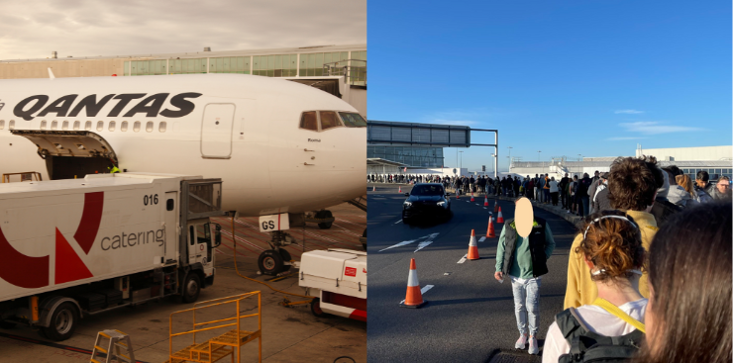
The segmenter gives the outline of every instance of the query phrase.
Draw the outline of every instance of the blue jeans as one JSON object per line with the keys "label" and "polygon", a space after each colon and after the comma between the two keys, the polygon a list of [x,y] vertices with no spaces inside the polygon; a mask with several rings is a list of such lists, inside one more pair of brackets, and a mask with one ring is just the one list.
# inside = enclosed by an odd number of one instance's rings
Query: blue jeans
{"label": "blue jeans", "polygon": [[583,196],[581,197],[582,209],[582,216],[586,216],[589,215],[589,197],[587,196]]}
{"label": "blue jeans", "polygon": [[539,289],[541,280],[536,278],[527,279],[520,283],[516,278],[511,278],[514,301],[515,313],[518,329],[521,334],[527,334],[527,319],[529,327],[529,335],[536,337],[539,329]]}

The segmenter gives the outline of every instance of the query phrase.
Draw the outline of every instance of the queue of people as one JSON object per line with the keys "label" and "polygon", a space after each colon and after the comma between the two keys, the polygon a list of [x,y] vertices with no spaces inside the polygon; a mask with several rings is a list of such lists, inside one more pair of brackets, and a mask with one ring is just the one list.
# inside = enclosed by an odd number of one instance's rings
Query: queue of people
{"label": "queue of people", "polygon": [[[694,176],[695,182],[675,168],[660,168],[653,157],[628,157],[615,159],[608,173],[598,173],[591,179],[588,174],[558,181],[540,175],[522,182],[524,197],[534,197],[538,202],[556,204],[559,196],[564,206],[587,216],[570,247],[563,312],[553,312],[556,321],[548,328],[542,352],[542,362],[628,361],[633,362],[731,362],[733,346],[733,317],[731,306],[733,291],[732,254],[733,206],[730,195],[730,181],[723,176],[715,186],[709,185],[708,174],[703,171]],[[507,276],[511,281],[519,337],[514,347],[521,350],[529,343],[529,354],[538,354],[539,308],[541,277],[548,273],[546,262],[556,245],[548,222],[538,217],[530,218],[528,230],[518,218],[504,222],[498,244],[494,278],[501,281]],[[530,204],[524,199],[517,202],[517,216],[523,204]]]}

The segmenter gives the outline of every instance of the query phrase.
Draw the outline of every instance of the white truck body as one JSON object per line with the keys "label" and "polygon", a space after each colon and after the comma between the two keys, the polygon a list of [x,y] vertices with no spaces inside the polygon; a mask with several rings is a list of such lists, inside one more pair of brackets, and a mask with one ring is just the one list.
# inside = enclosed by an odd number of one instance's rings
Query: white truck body
{"label": "white truck body", "polygon": [[[213,281],[214,261],[212,234],[197,227],[208,221],[208,217],[223,213],[210,206],[204,206],[208,210],[198,214],[190,209],[197,201],[189,201],[188,184],[203,181],[201,177],[165,174],[120,173],[91,175],[81,179],[0,184],[0,311],[0,320],[18,317],[18,310],[33,325],[46,326],[53,310],[47,302],[64,298],[76,305],[79,315],[96,311],[79,303],[79,295],[94,293],[94,289],[119,290],[123,300],[112,306],[106,305],[105,309],[131,305],[155,298],[182,293],[181,283],[189,273],[196,273],[198,281],[193,287],[196,297],[201,286]],[[216,199],[221,200],[221,181],[207,180],[213,183],[207,190]],[[18,301],[35,296],[41,299],[36,308]],[[38,308],[40,314],[34,319],[24,311],[26,307],[31,310]],[[150,277],[144,277],[145,272],[151,272]]]}
{"label": "white truck body", "polygon": [[307,294],[318,297],[318,303],[322,312],[362,321],[366,321],[367,275],[367,252],[344,249],[329,249],[312,251],[304,253],[301,258],[299,282],[299,286],[306,288]]}

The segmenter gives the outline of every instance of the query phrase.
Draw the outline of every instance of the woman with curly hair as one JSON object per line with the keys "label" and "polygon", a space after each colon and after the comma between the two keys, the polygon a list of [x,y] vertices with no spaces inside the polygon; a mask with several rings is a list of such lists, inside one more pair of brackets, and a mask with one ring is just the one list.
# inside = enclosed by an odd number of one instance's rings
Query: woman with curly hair
{"label": "woman with curly hair", "polygon": [[[612,337],[627,336],[629,342],[635,341],[639,343],[643,340],[644,326],[643,322],[648,300],[643,297],[639,291],[639,282],[644,264],[644,252],[641,233],[637,224],[632,217],[619,210],[606,210],[589,216],[585,223],[583,238],[575,252],[583,256],[585,264],[589,267],[591,280],[595,282],[598,293],[593,303],[575,308],[571,307],[557,315],[555,321],[549,328],[544,346],[542,363],[572,362],[571,350],[577,352],[584,349],[573,342],[573,338],[583,335],[600,341],[603,337]],[[589,341],[584,338],[583,342]]]}

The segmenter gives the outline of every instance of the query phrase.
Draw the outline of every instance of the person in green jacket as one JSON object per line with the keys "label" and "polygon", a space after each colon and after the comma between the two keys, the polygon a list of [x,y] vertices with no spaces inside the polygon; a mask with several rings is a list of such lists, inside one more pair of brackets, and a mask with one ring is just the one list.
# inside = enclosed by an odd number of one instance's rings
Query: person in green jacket
{"label": "person in green jacket", "polygon": [[[551,255],[555,247],[555,242],[547,221],[533,215],[531,202],[526,198],[521,198],[516,201],[515,219],[506,219],[498,241],[496,260],[496,270],[494,277],[501,283],[506,275],[511,278],[517,324],[520,336],[515,345],[516,349],[524,349],[525,345],[529,340],[529,354],[538,354],[539,350],[537,339],[537,333],[539,329],[539,289],[541,281],[541,276],[548,272],[546,261]],[[527,335],[527,328],[529,328],[529,339]]]}

